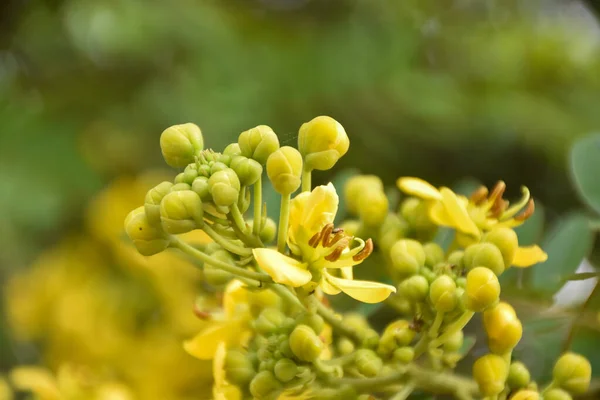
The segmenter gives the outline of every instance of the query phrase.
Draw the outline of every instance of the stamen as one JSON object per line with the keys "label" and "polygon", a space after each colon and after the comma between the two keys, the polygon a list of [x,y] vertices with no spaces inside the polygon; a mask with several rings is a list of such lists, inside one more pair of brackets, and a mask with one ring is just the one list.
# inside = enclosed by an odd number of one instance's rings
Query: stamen
{"label": "stamen", "polygon": [[533,215],[535,208],[534,200],[530,199],[525,209],[518,215],[514,217],[515,220],[520,221],[524,221]]}
{"label": "stamen", "polygon": [[497,198],[490,211],[491,216],[494,218],[499,218],[508,205],[508,201],[505,200],[501,198]]}
{"label": "stamen", "polygon": [[331,237],[327,244],[328,247],[335,245],[338,242],[343,238],[346,236],[343,230],[340,229],[340,230]]}
{"label": "stamen", "polygon": [[195,305],[193,309],[194,314],[200,319],[203,320],[209,320],[211,319],[211,315],[209,312],[202,310],[197,306],[199,305]]}
{"label": "stamen", "polygon": [[513,205],[503,213],[501,219],[505,220],[510,218],[517,214],[520,211],[527,207],[530,199],[530,193],[528,188],[522,185],[521,190],[523,195],[519,201]]}
{"label": "stamen", "polygon": [[369,238],[365,243],[365,245],[363,249],[358,253],[351,258],[355,261],[361,261],[365,259],[373,252],[373,248],[374,248],[372,239]]}
{"label": "stamen", "polygon": [[493,204],[495,204],[497,198],[502,198],[506,188],[506,185],[504,181],[498,181],[494,187],[493,188],[491,193],[489,197],[489,201]]}
{"label": "stamen", "polygon": [[332,232],[335,226],[331,223],[326,225],[325,226],[322,231],[322,235],[321,240],[323,247],[328,247],[329,240]]}
{"label": "stamen", "polygon": [[324,259],[328,261],[333,262],[337,261],[340,257],[345,247],[341,246],[338,246],[334,248],[334,249],[331,253],[324,257]]}
{"label": "stamen", "polygon": [[486,200],[488,193],[488,188],[482,185],[471,194],[470,199],[475,205],[479,205],[480,204]]}
{"label": "stamen", "polygon": [[323,231],[321,230],[312,236],[308,243],[311,247],[315,248],[317,247],[319,242],[320,242]]}

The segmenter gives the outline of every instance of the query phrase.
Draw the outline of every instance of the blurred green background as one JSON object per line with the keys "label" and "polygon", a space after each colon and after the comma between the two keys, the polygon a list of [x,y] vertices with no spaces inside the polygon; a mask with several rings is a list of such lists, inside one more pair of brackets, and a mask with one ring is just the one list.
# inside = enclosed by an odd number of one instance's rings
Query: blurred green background
{"label": "blurred green background", "polygon": [[[417,175],[441,185],[472,175],[487,185],[504,178],[512,195],[518,195],[519,186],[524,183],[545,206],[546,216],[551,218],[581,204],[568,178],[568,151],[575,139],[600,129],[600,30],[593,2],[534,0],[403,0],[237,0],[208,1],[192,0],[61,0],[31,1],[9,0],[0,4],[0,209],[4,210],[0,225],[0,280],[31,262],[41,250],[56,243],[63,235],[79,231],[86,203],[113,178],[163,166],[157,139],[164,128],[175,123],[195,122],[202,128],[207,144],[219,151],[245,129],[267,123],[278,133],[283,144],[294,145],[299,125],[317,115],[331,115],[344,125],[352,142],[349,154],[338,164],[338,170],[349,166],[380,175],[390,185],[400,175]],[[14,357],[4,345],[0,368],[9,366]],[[325,173],[316,175],[317,183],[331,177]]]}

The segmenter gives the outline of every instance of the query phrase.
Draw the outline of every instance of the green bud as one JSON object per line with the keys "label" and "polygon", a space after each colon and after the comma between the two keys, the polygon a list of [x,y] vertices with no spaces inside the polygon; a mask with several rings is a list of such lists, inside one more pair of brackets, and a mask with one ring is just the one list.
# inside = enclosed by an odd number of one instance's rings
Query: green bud
{"label": "green bud", "polygon": [[[276,236],[277,226],[276,222],[270,218],[267,218],[265,224],[262,228],[260,232],[259,236],[261,240],[264,244],[270,243],[274,240]],[[251,219],[247,221],[248,225],[252,228],[254,223],[255,222]]]}
{"label": "green bud", "polygon": [[252,185],[258,181],[262,174],[263,168],[260,163],[259,163],[253,159],[241,156],[235,156],[232,160],[230,166],[235,171],[238,176],[240,180],[241,185],[246,186]]}
{"label": "green bud", "polygon": [[518,244],[518,239],[517,235],[513,229],[502,227],[496,227],[486,234],[483,239],[486,242],[493,243],[498,248],[502,255],[504,264],[506,268],[510,267],[514,258],[519,245]]}
{"label": "green bud", "polygon": [[426,278],[420,275],[414,275],[400,283],[398,289],[399,293],[403,294],[407,298],[414,302],[418,303],[424,301],[427,297],[429,290],[429,283]]}
{"label": "green bud", "polygon": [[290,381],[297,375],[298,369],[296,363],[290,359],[284,358],[276,362],[274,369],[274,373],[277,379],[285,383]]}
{"label": "green bud", "polygon": [[171,187],[170,192],[174,192],[191,190],[191,186],[188,184],[184,182],[180,182],[175,184]]}
{"label": "green bud", "polygon": [[349,139],[342,125],[333,118],[326,116],[319,116],[305,123],[300,127],[298,141],[298,148],[305,161],[307,169],[327,170],[332,168],[341,157],[348,151],[349,145]]}
{"label": "green bud", "polygon": [[384,222],[389,210],[389,202],[387,197],[383,191],[369,191],[364,193],[359,197],[358,206],[358,214],[361,220],[368,226],[379,226]]}
{"label": "green bud", "polygon": [[[266,371],[273,372],[276,362],[273,358],[263,361],[261,361],[259,365],[259,371]],[[271,357],[273,357],[272,354]]]}
{"label": "green bud", "polygon": [[165,237],[164,233],[161,229],[150,224],[145,213],[144,206],[137,208],[129,213],[125,220],[124,225],[126,233],[133,242],[136,248],[140,254],[147,256],[153,255],[161,252],[169,246],[169,240]]}
{"label": "green bud", "polygon": [[349,339],[343,337],[338,340],[336,345],[338,352],[342,355],[346,355],[352,353],[355,349],[354,343]]}
{"label": "green bud", "polygon": [[303,324],[308,326],[314,330],[317,334],[321,333],[325,325],[323,318],[319,314],[306,313],[302,313],[296,320],[298,324]]}
{"label": "green bud", "polygon": [[444,251],[438,244],[433,242],[430,242],[423,245],[423,249],[425,252],[426,257],[425,262],[425,266],[432,267],[439,263],[443,262],[445,258]]}
{"label": "green bud", "polygon": [[253,321],[254,329],[258,332],[262,334],[269,334],[274,332],[278,330],[284,322],[286,318],[285,314],[279,310],[274,308],[268,308],[263,310],[255,321]]}
{"label": "green bud", "polygon": [[198,170],[198,174],[207,178],[210,177],[211,173],[211,166],[210,166],[206,164],[201,164]]}
{"label": "green bud", "polygon": [[557,361],[553,369],[553,380],[556,385],[569,392],[576,395],[585,393],[589,388],[591,377],[591,364],[586,358],[578,354],[569,352],[562,355]]}
{"label": "green bud", "polygon": [[190,163],[185,169],[183,173],[183,183],[187,183],[187,184],[191,185],[194,180],[198,175],[198,165],[195,163]]}
{"label": "green bud", "polygon": [[162,199],[160,208],[162,225],[165,231],[172,234],[178,234],[187,232],[203,226],[203,207],[201,199],[196,192],[189,190],[181,191],[171,192]]}
{"label": "green bud", "polygon": [[228,350],[226,354],[225,364],[226,378],[235,385],[244,386],[249,383],[256,374],[252,361],[247,355],[246,353],[238,350]]}
{"label": "green bud", "polygon": [[572,400],[572,396],[569,393],[562,389],[558,388],[553,388],[555,389],[551,389],[544,393],[543,399],[546,400]]}
{"label": "green bud", "polygon": [[262,347],[256,352],[258,359],[261,363],[273,359],[273,353],[265,346],[266,347]]}
{"label": "green bud", "polygon": [[492,354],[488,354],[479,358],[473,365],[473,377],[478,384],[481,392],[485,396],[496,396],[504,390],[506,379],[508,375],[508,367],[506,361],[500,356]]}
{"label": "green bud", "polygon": [[217,172],[215,174],[211,175],[208,181],[208,185],[209,191],[212,196],[215,203],[220,206],[230,206],[235,203],[238,199],[240,188],[240,182],[236,174],[233,170],[228,168]]}
{"label": "green bud", "polygon": [[231,159],[232,157],[241,155],[241,149],[238,143],[231,143],[224,149],[223,154],[229,156]]}
{"label": "green bud", "polygon": [[382,361],[377,355],[374,351],[367,349],[360,349],[356,351],[354,361],[357,368],[360,373],[367,377],[372,377],[377,375],[381,369],[383,365]]}
{"label": "green bud", "polygon": [[438,275],[430,269],[428,268],[422,268],[421,270],[420,268],[419,274],[426,278],[427,280],[430,284],[434,282],[437,279]]}
{"label": "green bud", "polygon": [[400,207],[400,215],[411,225],[416,225],[417,214],[420,212],[419,207],[422,201],[417,198],[413,197],[408,197],[401,202]]}
{"label": "green bud", "polygon": [[369,324],[366,319],[362,314],[356,313],[348,313],[344,315],[343,324],[352,330],[356,331],[357,334],[362,335],[370,328]]}
{"label": "green bud", "polygon": [[465,277],[459,277],[457,278],[456,279],[456,283],[457,287],[462,288],[466,288],[466,283],[467,281]]}
{"label": "green bud", "polygon": [[450,338],[445,341],[443,345],[443,348],[445,352],[456,352],[460,350],[462,348],[464,340],[464,335],[463,331],[457,331],[457,332],[453,334]]}
{"label": "green bud", "polygon": [[462,270],[464,267],[464,251],[460,250],[455,250],[457,251],[454,251],[448,255],[447,262],[452,265],[456,266],[457,269]]}
{"label": "green bud", "polygon": [[527,368],[523,363],[517,361],[512,363],[511,363],[507,380],[507,384],[509,385],[511,389],[520,389],[525,388],[529,385],[531,378],[530,373]]}
{"label": "green bud", "polygon": [[411,347],[406,346],[404,347],[400,347],[395,350],[393,354],[393,359],[403,364],[407,364],[413,361],[415,353],[414,354],[414,349]]}
{"label": "green bud", "polygon": [[485,267],[490,269],[498,276],[504,271],[505,267],[503,256],[498,247],[491,243],[477,243],[466,248],[464,254],[464,265],[467,270],[470,270],[476,267]]}
{"label": "green bud", "polygon": [[225,170],[229,168],[225,163],[219,162],[215,162],[210,165],[210,174],[212,175],[217,173],[217,172]]}
{"label": "green bud", "polygon": [[430,285],[430,300],[437,312],[451,312],[456,306],[457,301],[456,296],[456,285],[453,279],[446,275],[441,275]]}
{"label": "green bud", "polygon": [[280,344],[278,349],[284,357],[289,358],[293,358],[294,354],[291,349],[289,342],[289,339],[284,339]]}
{"label": "green bud", "polygon": [[356,175],[347,180],[344,186],[344,197],[348,211],[354,214],[358,214],[359,208],[359,200],[364,193],[372,191],[384,192],[384,185],[380,178],[374,175]]}
{"label": "green bud", "polygon": [[211,198],[209,190],[208,178],[204,176],[200,176],[195,178],[192,184],[191,189],[198,194],[202,201],[209,201]]}
{"label": "green bud", "polygon": [[275,377],[272,372],[265,370],[258,373],[252,380],[249,387],[251,393],[254,398],[261,399],[265,398],[281,388],[281,384]]}
{"label": "green bud", "polygon": [[291,349],[295,356],[302,361],[311,362],[317,359],[323,350],[324,348],[324,344],[314,331],[309,326],[303,325],[298,325],[294,330],[290,336],[289,343]]}
{"label": "green bud", "polygon": [[368,328],[364,333],[362,344],[362,347],[370,349],[374,349],[378,346],[379,342],[379,334],[374,329]]}
{"label": "green bud", "polygon": [[477,312],[483,311],[487,308],[493,305],[498,301],[501,289],[497,276],[489,269],[484,267],[476,267],[468,273],[465,291],[465,304],[468,309]]}
{"label": "green bud", "polygon": [[[409,228],[407,223],[396,214],[392,213],[388,213],[379,230],[379,239],[377,242],[382,251],[388,254],[395,243],[400,239],[408,235]],[[350,233],[351,235],[358,236],[362,236],[355,233]]]}
{"label": "green bud", "polygon": [[264,165],[271,154],[279,149],[279,142],[277,136],[269,126],[261,125],[241,133],[238,139],[238,143],[241,151],[241,155],[245,157],[254,159],[262,165]]}
{"label": "green bud", "polygon": [[168,165],[175,168],[182,168],[194,161],[194,157],[198,151],[203,150],[203,139],[201,131],[199,127],[191,122],[186,124],[176,125],[170,127],[163,131],[160,138],[160,145],[163,157]]}
{"label": "green bud", "polygon": [[411,323],[406,320],[398,320],[389,324],[386,328],[383,333],[377,350],[379,354],[386,356],[390,355],[397,347],[401,347],[408,346],[414,338],[416,333],[411,327]]}
{"label": "green bud", "polygon": [[416,274],[424,264],[426,259],[426,255],[422,245],[418,241],[410,239],[399,239],[392,247],[390,251],[390,255],[394,271],[402,277],[406,277]]}
{"label": "green bud", "polygon": [[275,190],[280,194],[287,195],[296,191],[299,187],[301,182],[302,166],[302,158],[299,152],[294,148],[287,146],[283,146],[269,156],[266,166],[267,168],[267,174]]}
{"label": "green bud", "polygon": [[182,171],[181,173],[177,174],[174,180],[174,183],[177,184],[181,183],[185,183],[185,175]]}
{"label": "green bud", "polygon": [[173,184],[169,182],[163,182],[148,191],[145,198],[145,202],[144,207],[146,216],[150,224],[156,226],[160,225],[160,204],[164,196],[169,193],[171,188]]}

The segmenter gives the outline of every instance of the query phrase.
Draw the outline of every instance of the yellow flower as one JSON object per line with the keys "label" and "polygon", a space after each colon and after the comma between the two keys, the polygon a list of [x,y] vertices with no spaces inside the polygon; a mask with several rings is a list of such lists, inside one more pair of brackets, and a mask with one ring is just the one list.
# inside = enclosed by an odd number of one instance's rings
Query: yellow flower
{"label": "yellow flower", "polygon": [[[491,192],[483,186],[474,192],[470,199],[464,196],[458,195],[446,187],[436,188],[427,182],[418,178],[410,177],[398,178],[397,185],[403,192],[427,201],[429,205],[428,209],[430,219],[437,225],[450,227],[456,229],[461,235],[462,244],[469,244],[478,242],[484,233],[494,228],[502,227],[513,228],[522,224],[534,211],[534,203],[526,186],[522,188],[523,196],[520,201],[509,207],[509,203],[502,198],[506,186],[503,181],[498,182]],[[548,255],[537,245],[525,247],[519,247],[512,261],[512,265],[518,267],[527,267],[546,260]]]}
{"label": "yellow flower", "polygon": [[213,387],[213,400],[242,400],[242,393],[238,387],[229,383],[226,379],[225,364],[227,347],[225,342],[223,341],[217,343],[214,356],[213,365],[213,376],[214,380]]}
{"label": "yellow flower", "polygon": [[[304,192],[295,197],[291,203],[288,234],[288,244],[295,258],[289,257],[274,250],[262,248],[253,250],[255,258],[260,267],[272,277],[275,282],[295,287],[304,287],[310,291],[319,286],[325,293],[333,295],[343,292],[360,301],[368,303],[375,303],[383,301],[396,289],[392,286],[374,282],[353,280],[352,266],[359,264],[372,252],[373,246],[370,239],[366,241],[346,234],[340,229],[334,228],[333,223],[337,211],[339,198],[331,182],[328,186],[318,186],[311,192]],[[358,243],[354,248],[350,245],[354,243]]]}

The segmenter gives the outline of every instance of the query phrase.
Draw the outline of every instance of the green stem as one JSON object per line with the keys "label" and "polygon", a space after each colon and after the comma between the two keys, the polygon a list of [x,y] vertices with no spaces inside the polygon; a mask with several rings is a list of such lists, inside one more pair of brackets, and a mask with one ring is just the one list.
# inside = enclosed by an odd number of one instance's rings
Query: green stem
{"label": "green stem", "polygon": [[304,167],[302,174],[302,192],[311,191],[312,187],[312,182],[311,184],[312,176],[312,171],[305,168]]}
{"label": "green stem", "polygon": [[242,233],[246,234],[247,232],[247,226],[243,216],[237,204],[235,202],[230,208],[230,215],[231,215],[236,226]]}
{"label": "green stem", "polygon": [[461,331],[465,327],[475,314],[473,311],[465,311],[461,316],[461,317],[451,324],[444,333],[437,338],[430,342],[429,347],[432,348],[436,348],[442,345],[453,336],[456,332]]}
{"label": "green stem", "polygon": [[309,300],[316,309],[317,313],[335,330],[340,334],[347,337],[351,340],[357,344],[362,344],[363,338],[354,330],[343,324],[343,319],[338,318],[332,310],[324,305],[313,296],[309,296]]}
{"label": "green stem", "polygon": [[238,276],[254,280],[265,283],[273,283],[272,278],[267,274],[254,271],[238,267],[214,258],[199,250],[182,241],[178,238],[174,236],[170,236],[170,246],[176,248],[193,257],[211,265]]}
{"label": "green stem", "polygon": [[323,363],[329,365],[337,365],[344,366],[353,362],[355,358],[355,354],[356,353],[352,352],[351,353],[332,359],[328,360],[324,360]]}
{"label": "green stem", "polygon": [[202,229],[214,242],[218,244],[226,250],[233,253],[243,257],[249,256],[252,254],[252,250],[238,245],[223,237],[212,229],[208,224],[204,224]]}
{"label": "green stem", "polygon": [[434,321],[429,331],[428,336],[433,339],[437,337],[438,335],[439,330],[443,321],[444,316],[444,312],[437,311],[436,314]]}
{"label": "green stem", "polygon": [[253,234],[259,237],[262,223],[262,177],[259,177],[258,181],[254,184],[253,189],[253,193],[254,197],[253,202],[254,202],[253,207]]}
{"label": "green stem", "polygon": [[545,387],[541,393],[542,397],[543,397],[544,394],[550,390],[555,388],[559,386],[553,381],[555,380],[553,380]]}
{"label": "green stem", "polygon": [[424,334],[423,333],[421,337],[415,346],[414,349],[414,359],[416,359],[424,353],[428,348],[429,343],[429,339],[428,335]]}
{"label": "green stem", "polygon": [[416,387],[413,381],[408,381],[397,394],[392,397],[391,400],[405,400],[409,398],[410,394],[414,391]]}
{"label": "green stem", "polygon": [[299,310],[305,310],[304,306],[301,302],[286,286],[279,284],[270,283],[265,286],[270,289],[285,301]]}
{"label": "green stem", "polygon": [[291,195],[287,193],[286,195],[282,195],[281,200],[280,214],[279,221],[277,243],[277,248],[280,253],[285,253],[289,220],[289,216]]}

